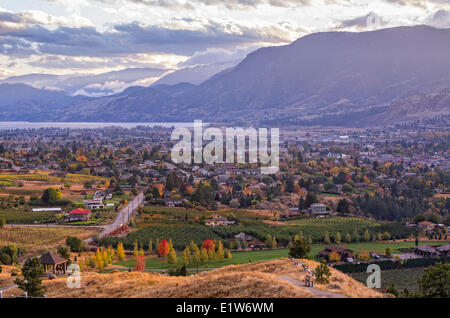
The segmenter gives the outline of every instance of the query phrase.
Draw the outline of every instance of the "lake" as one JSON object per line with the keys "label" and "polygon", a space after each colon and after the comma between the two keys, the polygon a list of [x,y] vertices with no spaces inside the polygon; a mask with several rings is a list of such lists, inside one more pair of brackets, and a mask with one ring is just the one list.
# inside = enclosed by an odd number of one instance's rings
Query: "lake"
{"label": "lake", "polygon": [[0,122],[0,130],[17,129],[34,129],[45,128],[78,129],[95,129],[109,127],[136,128],[137,126],[153,127],[159,126],[168,128],[173,127],[192,127],[194,123],[127,123],[121,122],[117,123],[107,122]]}

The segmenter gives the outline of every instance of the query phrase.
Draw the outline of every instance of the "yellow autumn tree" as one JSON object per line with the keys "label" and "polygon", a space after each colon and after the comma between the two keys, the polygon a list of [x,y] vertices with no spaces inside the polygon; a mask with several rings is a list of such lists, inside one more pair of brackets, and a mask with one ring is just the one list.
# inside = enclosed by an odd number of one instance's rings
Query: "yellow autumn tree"
{"label": "yellow autumn tree", "polygon": [[216,255],[218,259],[223,259],[225,256],[223,245],[222,241],[219,241]]}
{"label": "yellow autumn tree", "polygon": [[120,261],[123,261],[125,257],[125,253],[124,249],[123,244],[122,242],[119,242],[117,246],[117,256]]}
{"label": "yellow autumn tree", "polygon": [[177,256],[175,251],[174,248],[170,248],[169,251],[167,258],[168,256],[168,263],[172,265],[177,263]]}
{"label": "yellow autumn tree", "polygon": [[329,261],[334,262],[338,261],[340,260],[340,256],[339,255],[336,251],[332,251],[329,255]]}
{"label": "yellow autumn tree", "polygon": [[95,263],[96,267],[100,269],[104,267],[103,257],[102,253],[98,247],[96,252],[95,259]]}

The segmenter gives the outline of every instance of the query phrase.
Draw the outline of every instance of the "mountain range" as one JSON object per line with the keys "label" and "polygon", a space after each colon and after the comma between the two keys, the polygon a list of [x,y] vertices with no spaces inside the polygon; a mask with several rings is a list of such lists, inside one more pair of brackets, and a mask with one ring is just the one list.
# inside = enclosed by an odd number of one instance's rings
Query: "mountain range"
{"label": "mountain range", "polygon": [[262,48],[251,53],[237,65],[226,65],[205,81],[199,80],[192,83],[179,82],[169,77],[158,81],[150,87],[132,86],[119,93],[99,97],[72,95],[46,89],[35,89],[23,84],[0,84],[0,120],[105,121],[153,122],[164,121],[184,122],[199,119],[211,122],[254,123],[273,125],[322,125],[365,126],[406,122],[424,118],[450,114],[450,29],[438,29],[427,26],[391,28],[368,32],[326,32],[307,35],[288,45]]}

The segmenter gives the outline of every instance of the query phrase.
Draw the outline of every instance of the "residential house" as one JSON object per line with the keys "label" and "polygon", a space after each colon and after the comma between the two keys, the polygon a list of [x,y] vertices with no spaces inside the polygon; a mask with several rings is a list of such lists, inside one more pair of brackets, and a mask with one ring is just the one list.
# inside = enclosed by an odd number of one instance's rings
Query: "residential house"
{"label": "residential house", "polygon": [[91,210],[78,208],[79,209],[72,210],[69,214],[68,219],[69,217],[69,222],[76,221],[88,221],[91,217]]}
{"label": "residential house", "polygon": [[104,205],[102,199],[95,199],[93,200],[84,200],[83,202],[85,205],[87,209],[104,209],[105,206]]}
{"label": "residential house", "polygon": [[430,231],[434,229],[435,224],[429,221],[423,221],[418,223],[418,228],[421,230]]}
{"label": "residential house", "polygon": [[328,245],[330,246],[326,246],[324,250],[320,251],[318,255],[319,258],[325,258],[328,262],[329,260],[330,255],[332,252],[336,252],[338,254],[341,261],[347,261],[347,259],[352,258],[353,258],[353,251],[348,249],[344,248],[334,245]]}
{"label": "residential house", "polygon": [[327,210],[327,206],[321,203],[313,203],[310,207],[309,209],[311,216],[324,215],[329,215],[330,213],[331,212]]}

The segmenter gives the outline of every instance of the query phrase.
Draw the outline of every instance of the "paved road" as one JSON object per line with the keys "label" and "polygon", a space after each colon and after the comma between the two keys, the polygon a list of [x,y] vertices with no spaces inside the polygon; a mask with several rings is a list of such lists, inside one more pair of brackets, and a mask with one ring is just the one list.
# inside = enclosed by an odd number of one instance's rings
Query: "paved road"
{"label": "paved road", "polygon": [[283,275],[280,275],[279,278],[283,280],[291,283],[303,289],[312,293],[315,298],[349,298],[346,295],[337,293],[329,292],[317,289],[318,288],[312,287],[306,287],[304,283],[304,282],[298,280],[292,277]]}
{"label": "paved road", "polygon": [[[129,221],[132,215],[144,201],[145,196],[140,192],[133,200],[128,203],[126,207],[122,208],[117,214],[115,220],[110,224],[102,226],[103,230],[99,235],[100,239],[115,230]],[[92,244],[92,237],[84,241]]]}

